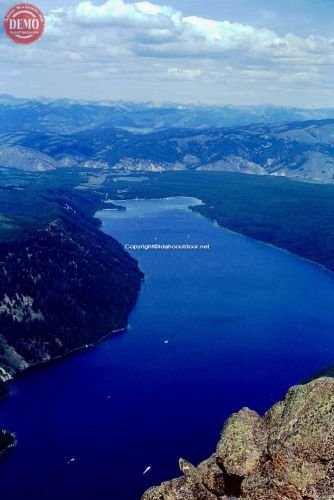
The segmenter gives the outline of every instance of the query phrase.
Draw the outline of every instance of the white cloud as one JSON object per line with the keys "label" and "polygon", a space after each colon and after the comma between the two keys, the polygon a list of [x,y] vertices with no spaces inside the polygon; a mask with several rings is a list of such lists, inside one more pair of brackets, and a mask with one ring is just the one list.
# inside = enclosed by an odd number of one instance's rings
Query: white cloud
{"label": "white cloud", "polygon": [[[51,10],[47,18],[48,30],[50,32],[72,25],[80,25],[82,29],[95,27],[117,29],[120,43],[123,40],[135,40],[138,44],[136,52],[149,56],[170,57],[174,54],[193,55],[195,50],[198,55],[215,56],[224,55],[228,52],[239,50],[249,57],[291,58],[306,55],[311,57],[317,54],[326,52],[329,46],[334,46],[334,38],[330,39],[311,36],[304,38],[289,33],[282,36],[266,28],[259,29],[249,25],[234,22],[213,20],[195,16],[183,16],[181,12],[167,6],[158,5],[147,1],[130,3],[124,0],[108,0],[101,5],[96,5],[90,1],[81,2],[75,7]],[[142,41],[145,47],[139,47]],[[161,45],[166,41],[166,46]]]}
{"label": "white cloud", "polygon": [[[226,101],[253,99],[270,101],[285,100],[288,91],[305,98],[305,89],[314,83],[317,95],[324,95],[320,87],[328,89],[334,77],[334,38],[315,36],[298,36],[293,33],[278,33],[265,27],[260,28],[244,23],[218,20],[186,15],[167,5],[159,5],[149,1],[107,0],[99,5],[90,0],[67,7],[64,0],[64,7],[51,8],[46,15],[46,33],[36,44],[24,47],[16,47],[7,40],[0,43],[0,61],[4,73],[10,77],[9,71],[21,70],[23,75],[28,72],[30,77],[46,87],[44,94],[53,87],[55,93],[62,87],[64,93],[86,92],[85,76],[90,82],[90,92],[94,86],[107,97],[110,88],[121,97],[146,98],[159,98],[207,100],[222,99]],[[276,13],[259,11],[259,17],[265,20],[274,17]],[[129,82],[128,87],[124,83],[126,78]]]}
{"label": "white cloud", "polygon": [[90,1],[85,1],[80,3],[75,7],[68,8],[67,13],[69,20],[77,23],[110,25],[128,26],[136,26],[146,28],[164,28],[171,25],[173,14],[172,9],[165,9],[148,2],[141,2],[133,4],[120,0],[107,0],[103,5],[96,5]]}
{"label": "white cloud", "polygon": [[309,71],[309,72],[304,71],[306,72],[301,72],[289,73],[280,77],[281,82],[289,82],[287,83],[296,82],[312,82],[315,80],[319,80],[322,76],[318,73]]}
{"label": "white cloud", "polygon": [[182,79],[191,80],[192,80],[201,76],[203,72],[199,69],[186,69],[174,67],[172,68],[168,68],[168,74],[173,77]]}

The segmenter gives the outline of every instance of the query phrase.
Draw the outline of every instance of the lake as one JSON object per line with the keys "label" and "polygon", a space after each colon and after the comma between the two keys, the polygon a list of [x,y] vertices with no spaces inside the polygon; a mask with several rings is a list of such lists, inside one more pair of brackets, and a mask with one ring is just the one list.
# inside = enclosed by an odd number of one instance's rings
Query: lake
{"label": "lake", "polygon": [[[17,432],[18,447],[0,463],[1,497],[5,500],[60,500],[138,500],[147,487],[178,475],[177,461],[180,456],[197,463],[214,451],[223,422],[227,416],[245,406],[263,412],[284,394],[288,388],[334,362],[334,275],[311,263],[279,250],[225,230],[187,208],[200,202],[186,197],[163,200],[134,200],[121,202],[128,210],[117,212],[104,211],[97,214],[103,223],[102,229],[122,242],[139,262],[145,274],[145,281],[137,304],[130,317],[128,331],[53,365],[26,375],[12,384],[12,396],[0,405],[0,425]],[[152,470],[143,475],[148,466]]]}

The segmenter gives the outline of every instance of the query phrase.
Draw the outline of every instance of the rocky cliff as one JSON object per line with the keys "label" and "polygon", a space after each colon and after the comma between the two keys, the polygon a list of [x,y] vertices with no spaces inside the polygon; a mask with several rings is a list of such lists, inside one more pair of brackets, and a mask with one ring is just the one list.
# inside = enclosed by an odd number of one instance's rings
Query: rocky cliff
{"label": "rocky cliff", "polygon": [[143,495],[142,500],[207,500],[235,498],[261,500],[280,500],[284,499],[301,500],[328,500],[334,498],[334,378],[321,378],[304,385],[291,388],[283,401],[276,404],[263,417],[245,407],[238,413],[231,416],[225,424],[215,453],[197,467],[182,459],[180,461],[180,468],[183,473],[183,477],[164,483],[160,486],[149,490]]}

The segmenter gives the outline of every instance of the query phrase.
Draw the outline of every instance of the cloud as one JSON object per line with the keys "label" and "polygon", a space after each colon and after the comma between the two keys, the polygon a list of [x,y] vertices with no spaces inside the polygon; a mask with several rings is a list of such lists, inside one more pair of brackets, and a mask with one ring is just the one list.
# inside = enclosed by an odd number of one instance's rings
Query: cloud
{"label": "cloud", "polygon": [[[314,35],[299,36],[294,33],[279,33],[264,26],[256,27],[246,23],[212,19],[193,15],[185,15],[179,10],[167,5],[159,5],[149,1],[107,0],[100,4],[90,1],[83,1],[71,6],[65,4],[61,7],[50,8],[46,15],[46,32],[39,42],[25,47],[16,47],[4,38],[0,43],[0,62],[10,85],[14,85],[14,71],[20,70],[35,82],[35,87],[45,85],[45,91],[62,92],[66,94],[82,93],[81,97],[90,97],[84,94],[93,90],[106,99],[111,91],[115,97],[154,98],[210,100],[223,99],[227,101],[265,100],[274,102],[285,99],[288,92],[293,93],[301,100],[309,100],[309,90],[313,84],[314,95],[323,95],[322,89],[328,89],[334,77],[334,38]],[[275,16],[275,12],[258,10],[264,24]],[[20,79],[16,79],[15,85],[20,85]]]}
{"label": "cloud", "polygon": [[315,80],[321,80],[321,76],[318,72],[314,72],[311,71],[307,72],[299,72],[289,73],[280,77],[281,82],[286,82],[290,83],[295,82],[312,82]]}
{"label": "cloud", "polygon": [[175,78],[188,80],[192,80],[201,76],[203,72],[199,69],[186,69],[174,67],[172,68],[168,68],[168,74],[173,77]]}
{"label": "cloud", "polygon": [[215,57],[222,56],[235,51],[241,51],[249,57],[292,58],[306,55],[311,57],[317,54],[326,52],[328,45],[334,46],[334,38],[328,39],[312,36],[302,38],[290,33],[282,36],[273,31],[266,28],[258,28],[245,24],[235,22],[221,21],[195,16],[183,16],[181,12],[170,7],[158,5],[148,1],[131,3],[123,0],[107,0],[104,4],[97,5],[90,1],[84,1],[73,7],[51,10],[47,18],[50,31],[69,25],[79,26],[83,29],[100,28],[116,28],[119,38],[119,42],[132,40],[137,43],[136,53],[147,56],[168,57],[175,55],[188,55],[193,56],[196,51],[197,56]]}
{"label": "cloud", "polygon": [[96,5],[89,1],[80,2],[76,7],[66,9],[67,15],[70,21],[81,24],[92,25],[117,25],[125,27],[130,27],[132,26],[144,28],[162,28],[171,27],[175,19],[175,11],[168,7],[163,7],[147,2],[138,2],[134,4],[129,3],[122,0],[107,0],[103,5]]}

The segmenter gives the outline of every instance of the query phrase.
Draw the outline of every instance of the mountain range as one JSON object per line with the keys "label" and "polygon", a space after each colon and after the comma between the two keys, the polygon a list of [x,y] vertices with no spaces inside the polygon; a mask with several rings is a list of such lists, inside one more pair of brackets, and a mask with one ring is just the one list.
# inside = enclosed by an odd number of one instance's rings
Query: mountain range
{"label": "mountain range", "polygon": [[152,102],[142,103],[127,101],[78,101],[67,99],[50,99],[46,98],[32,99],[21,99],[5,94],[0,94],[0,130],[24,130],[63,133],[71,133],[89,129],[98,125],[102,125],[114,128],[120,128],[134,132],[144,133],[175,128],[204,129],[226,127],[232,127],[257,123],[271,123],[315,120],[334,119],[334,108],[304,109],[291,107],[265,106],[234,106],[230,105],[220,106],[197,104],[182,105],[173,103],[156,103]]}
{"label": "mountain range", "polygon": [[332,183],[334,174],[334,110],[301,110],[294,108],[256,107],[226,107],[161,105],[128,103],[85,103],[66,100],[25,100],[2,95],[0,99],[0,166],[31,171],[44,171],[67,167],[94,168],[112,173],[147,172],[161,172],[171,170],[187,170],[230,171],[250,174],[284,176],[307,180]]}

